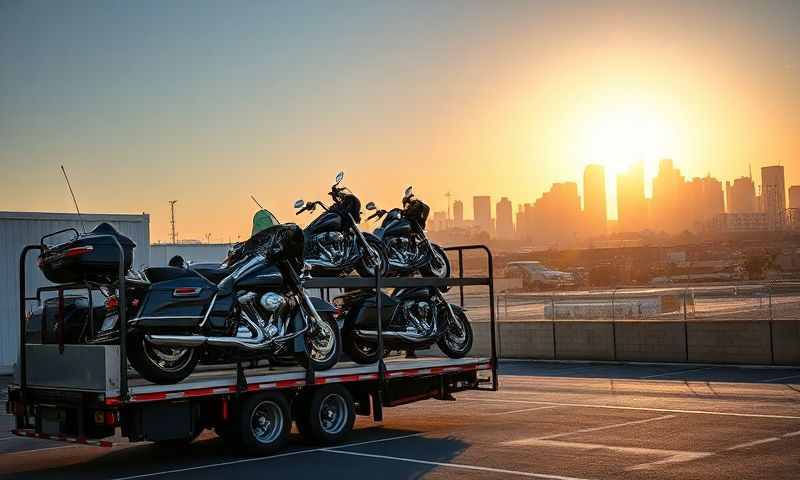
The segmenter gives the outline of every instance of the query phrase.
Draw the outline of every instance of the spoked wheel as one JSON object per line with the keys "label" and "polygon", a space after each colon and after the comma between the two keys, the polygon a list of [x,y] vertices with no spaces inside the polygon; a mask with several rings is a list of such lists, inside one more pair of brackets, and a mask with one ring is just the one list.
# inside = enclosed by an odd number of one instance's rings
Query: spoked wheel
{"label": "spoked wheel", "polygon": [[374,277],[377,270],[382,276],[386,275],[388,268],[388,258],[384,244],[376,238],[371,237],[367,237],[366,240],[369,247],[369,251],[363,251],[364,247],[362,245],[362,258],[356,266],[357,273],[363,277]]}
{"label": "spoked wheel", "polygon": [[[449,278],[451,274],[451,267],[449,258],[444,250],[439,245],[433,244],[431,245],[433,253],[430,262],[420,270],[423,276],[432,277],[443,279]],[[442,292],[447,291],[450,287],[439,287]]]}
{"label": "spoked wheel", "polygon": [[354,402],[351,393],[342,385],[329,385],[316,389],[309,397],[301,397],[295,410],[296,414],[295,418],[298,429],[303,437],[318,443],[329,444],[334,443],[351,431],[355,420]]}
{"label": "spoked wheel", "polygon": [[279,392],[269,392],[261,394],[256,394],[245,400],[239,414],[237,429],[242,445],[251,453],[257,455],[265,455],[276,451],[285,445],[291,428],[291,417],[288,403],[285,397]]}
{"label": "spoked wheel", "polygon": [[313,334],[305,334],[306,352],[296,352],[296,358],[301,365],[308,369],[310,364],[315,371],[321,371],[329,369],[335,365],[338,361],[340,356],[342,347],[341,336],[338,325],[334,317],[329,312],[323,312],[319,314],[323,321],[321,325],[315,325],[316,332]]}
{"label": "spoked wheel", "polygon": [[449,310],[445,309],[446,320],[443,335],[438,339],[437,344],[442,352],[451,358],[460,358],[466,355],[472,347],[473,341],[473,332],[468,318],[465,312],[459,307],[452,305],[454,317],[449,314]]}
{"label": "spoked wheel", "polygon": [[179,382],[192,373],[200,358],[198,348],[180,347],[171,347],[155,346],[140,336],[135,336],[128,344],[128,357],[131,364],[146,380],[159,384],[171,384]]}

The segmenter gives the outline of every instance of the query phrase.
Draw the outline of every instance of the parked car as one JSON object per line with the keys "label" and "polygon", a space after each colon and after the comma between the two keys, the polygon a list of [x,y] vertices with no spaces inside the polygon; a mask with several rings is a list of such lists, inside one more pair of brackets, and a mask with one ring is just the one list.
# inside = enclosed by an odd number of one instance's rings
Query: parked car
{"label": "parked car", "polygon": [[505,268],[505,276],[509,278],[521,278],[524,290],[538,290],[560,288],[569,288],[577,286],[576,277],[571,273],[555,270],[550,268],[538,261],[514,261],[507,264]]}

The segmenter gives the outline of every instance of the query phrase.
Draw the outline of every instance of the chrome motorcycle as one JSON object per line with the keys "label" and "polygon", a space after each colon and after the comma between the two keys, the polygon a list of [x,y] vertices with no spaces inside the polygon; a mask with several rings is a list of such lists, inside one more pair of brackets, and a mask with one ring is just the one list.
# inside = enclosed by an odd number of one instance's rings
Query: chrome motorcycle
{"label": "chrome motorcycle", "polygon": [[[451,358],[460,358],[466,355],[472,347],[473,333],[468,317],[463,309],[446,301],[439,289],[428,287],[396,289],[390,296],[381,292],[383,339],[384,351],[393,350],[411,351],[426,348],[436,344],[443,353]],[[377,302],[374,290],[360,289],[335,298],[334,302],[344,319],[342,330],[343,349],[353,361],[364,364],[373,363],[379,359],[377,340]]]}
{"label": "chrome motorcycle", "polygon": [[[418,273],[424,276],[443,278],[448,278],[452,270],[448,256],[442,248],[428,239],[425,232],[425,228],[430,209],[425,203],[415,198],[410,186],[405,190],[402,202],[403,208],[396,208],[388,211],[384,210],[377,210],[366,220],[384,218],[380,228],[375,229],[372,233],[384,243],[387,252],[389,266],[388,275],[411,275]],[[374,204],[369,203],[366,209],[375,210]]]}
{"label": "chrome motorcycle", "polygon": [[[176,383],[188,376],[198,363],[217,364],[251,360],[284,358],[293,355],[303,366],[317,370],[327,370],[337,362],[341,351],[341,337],[334,315],[336,308],[320,299],[309,297],[303,287],[303,235],[299,226],[277,225],[255,233],[250,239],[234,246],[225,262],[217,266],[153,267],[144,270],[140,279],[126,279],[126,315],[129,320],[127,350],[131,365],[145,378],[155,383]],[[106,303],[106,317],[96,336],[87,343],[102,344],[119,342],[118,313],[119,306],[116,295],[110,295]]]}
{"label": "chrome motorcycle", "polygon": [[380,239],[370,233],[361,231],[359,225],[361,218],[361,201],[345,187],[339,186],[344,176],[343,172],[339,172],[329,194],[333,203],[328,207],[320,201],[309,201],[297,200],[294,205],[298,215],[305,211],[314,212],[318,206],[323,210],[322,214],[311,222],[304,230],[305,240],[305,262],[311,266],[313,274],[333,276],[350,274],[354,269],[362,277],[374,276],[378,272],[385,276],[388,264],[384,247]]}

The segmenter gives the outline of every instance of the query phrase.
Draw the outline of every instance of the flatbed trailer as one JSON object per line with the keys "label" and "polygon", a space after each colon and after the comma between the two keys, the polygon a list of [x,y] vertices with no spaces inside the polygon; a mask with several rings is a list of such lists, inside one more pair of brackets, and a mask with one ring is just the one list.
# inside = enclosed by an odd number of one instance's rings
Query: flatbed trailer
{"label": "flatbed trailer", "polygon": [[[78,284],[39,288],[34,297],[26,296],[24,275],[26,254],[37,246],[26,247],[20,258],[20,358],[9,393],[7,411],[16,417],[15,435],[108,447],[124,437],[130,442],[149,441],[173,444],[189,442],[207,428],[257,454],[269,453],[283,446],[292,422],[296,423],[302,435],[318,443],[333,444],[349,432],[357,415],[372,416],[375,421],[383,420],[383,408],[429,399],[452,400],[452,393],[467,390],[497,390],[494,297],[491,252],[484,246],[449,247],[458,254],[459,277],[446,279],[420,278],[313,278],[303,283],[306,289],[319,289],[322,296],[330,295],[330,289],[411,287],[459,287],[462,307],[464,286],[487,286],[490,299],[490,356],[455,359],[439,356],[412,358],[388,357],[368,366],[342,360],[330,370],[316,372],[297,366],[247,366],[242,362],[232,365],[198,369],[183,381],[170,385],[152,385],[129,370],[124,341],[117,345],[28,344],[25,340],[25,307],[29,301],[41,301],[43,292],[54,291],[62,298],[66,290],[87,289],[91,295],[92,285]],[[486,253],[488,272],[487,277],[463,277],[463,253],[468,250],[480,250]],[[378,331],[381,332],[380,295],[376,295],[378,306]],[[121,318],[120,338],[125,339],[126,320]],[[383,351],[383,337],[378,334],[378,351]],[[120,272],[119,281],[124,290],[124,273]]]}

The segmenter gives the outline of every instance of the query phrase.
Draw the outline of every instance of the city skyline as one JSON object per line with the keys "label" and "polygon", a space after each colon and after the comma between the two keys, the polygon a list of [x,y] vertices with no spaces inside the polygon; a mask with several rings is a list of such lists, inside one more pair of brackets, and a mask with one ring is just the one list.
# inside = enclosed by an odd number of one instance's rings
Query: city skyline
{"label": "city skyline", "polygon": [[[516,215],[509,215],[512,202],[504,195],[495,208],[496,216],[490,215],[491,196],[481,195],[473,197],[474,208],[481,211],[481,221],[465,220],[463,216],[463,201],[456,199],[461,217],[458,223],[486,232],[493,238],[532,241],[567,240],[571,237],[601,236],[608,233],[607,224],[612,221],[617,232],[660,231],[673,234],[685,231],[764,231],[781,229],[786,221],[788,209],[800,209],[800,186],[786,181],[784,167],[779,165],[762,166],[760,182],[754,180],[751,167],[747,176],[721,182],[709,172],[703,177],[686,178],[672,159],[660,159],[658,173],[652,180],[652,195],[646,196],[644,169],[640,162],[617,176],[616,201],[619,215],[613,220],[608,210],[605,189],[605,170],[603,166],[590,164],[585,167],[581,191],[575,181],[557,182],[532,203],[517,203]],[[442,211],[438,216],[435,225],[439,230],[459,226]],[[498,233],[503,224],[503,234]],[[792,218],[800,218],[796,213]]]}

